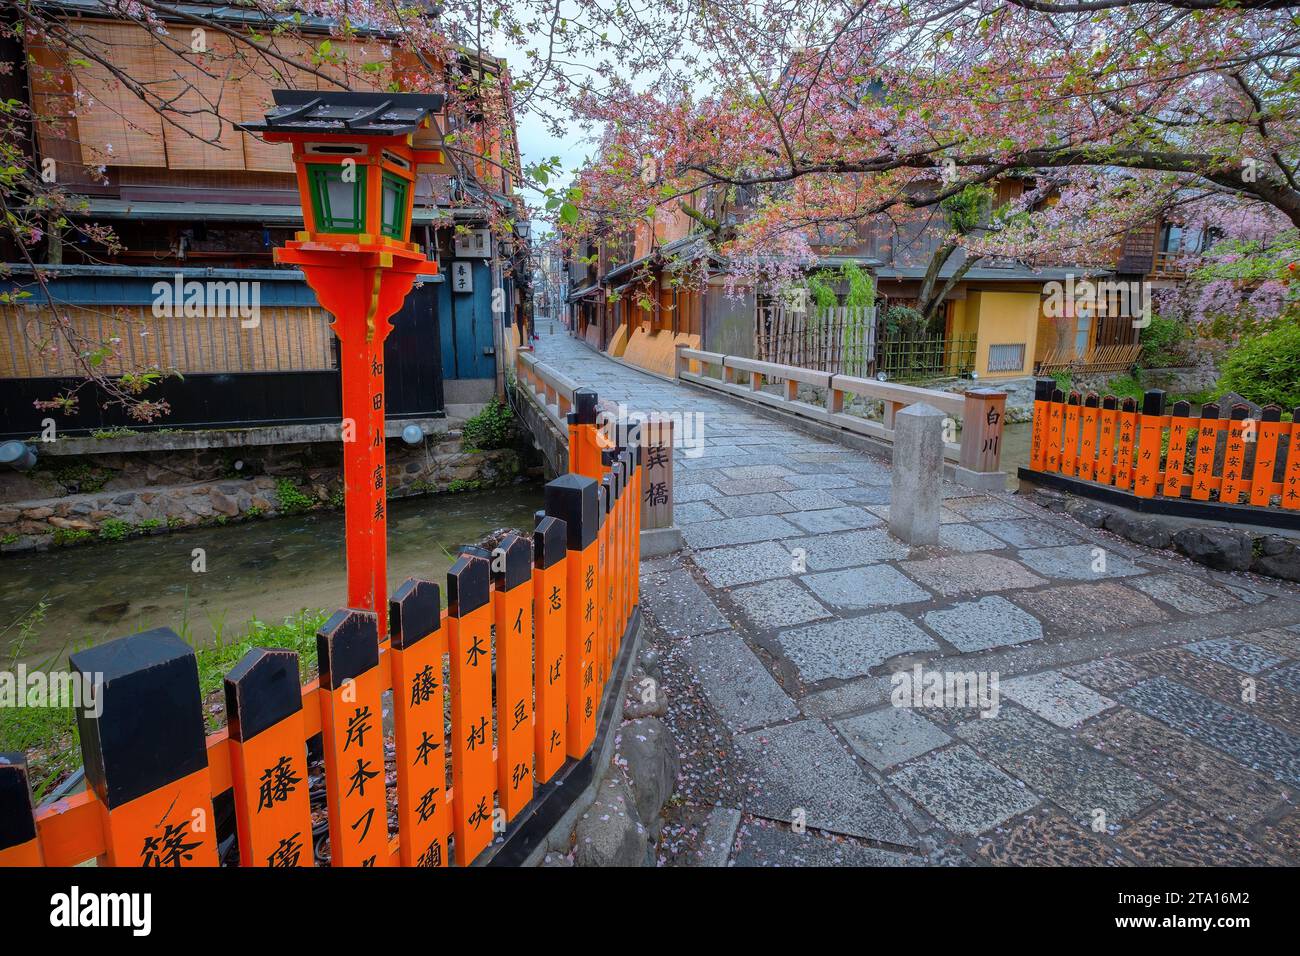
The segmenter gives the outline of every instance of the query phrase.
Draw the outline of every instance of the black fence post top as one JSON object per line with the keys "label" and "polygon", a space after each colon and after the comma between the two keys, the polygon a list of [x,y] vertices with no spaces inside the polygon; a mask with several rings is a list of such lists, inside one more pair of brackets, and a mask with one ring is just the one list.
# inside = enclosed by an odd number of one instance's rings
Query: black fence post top
{"label": "black fence post top", "polygon": [[1090,408],[1097,408],[1099,404],[1099,397],[1096,392],[1089,391],[1084,399],[1084,406]]}
{"label": "black fence post top", "polygon": [[499,547],[504,553],[504,566],[499,566],[503,563],[494,555],[492,576],[498,587],[508,591],[530,582],[533,561],[531,545],[527,539],[517,534],[510,534],[503,539]]}
{"label": "black fence post top", "polygon": [[76,711],[88,786],[110,810],[207,767],[206,738],[196,658],[192,648],[169,628],[158,628],[121,638],[70,655],[71,669],[93,681],[101,681],[92,710],[84,706]]}
{"label": "black fence post top", "polygon": [[1051,393],[1051,401],[1055,403],[1063,403],[1065,397],[1063,391],[1058,388],[1054,388]]}
{"label": "black fence post top", "polygon": [[26,756],[20,752],[2,752],[0,756],[0,851],[25,844],[36,838],[36,829],[28,779]]}
{"label": "black fence post top", "polygon": [[574,401],[573,410],[571,414],[573,423],[594,425],[596,421],[596,409],[598,401],[598,395],[596,391],[588,388],[577,388],[574,393]]}
{"label": "black fence post top", "polygon": [[545,486],[545,510],[548,515],[559,518],[566,523],[567,543],[570,550],[582,551],[595,541],[598,530],[598,484],[594,479],[574,474],[567,474],[554,479]]}
{"label": "black fence post top", "polygon": [[224,679],[228,729],[230,738],[239,742],[247,741],[302,709],[302,695],[298,657],[297,653],[285,649],[253,648],[245,654]]}
{"label": "black fence post top", "polygon": [[566,556],[567,523],[562,519],[548,516],[543,512],[539,512],[534,533],[534,563],[537,568],[543,569],[551,567]]}
{"label": "black fence post top", "polygon": [[1232,407],[1231,414],[1232,419],[1238,421],[1243,421],[1251,416],[1249,407],[1243,404],[1237,404]]}
{"label": "black fence post top", "polygon": [[1055,387],[1055,381],[1050,378],[1039,378],[1035,380],[1035,393],[1034,397],[1036,401],[1050,401],[1052,397],[1052,393]]}
{"label": "black fence post top", "polygon": [[488,604],[490,599],[491,557],[489,553],[477,548],[464,548],[460,553],[447,575],[448,587],[448,614],[453,617],[463,617]]}
{"label": "black fence post top", "polygon": [[1172,416],[1183,418],[1190,417],[1190,403],[1185,400],[1180,400],[1174,404],[1172,411]]}
{"label": "black fence post top", "polygon": [[1144,415],[1161,416],[1164,414],[1166,395],[1165,391],[1160,389],[1152,389],[1144,391],[1142,411]]}
{"label": "black fence post top", "polygon": [[376,613],[350,608],[337,610],[316,633],[321,687],[330,690],[338,689],[348,680],[354,680],[378,664],[378,622]]}
{"label": "black fence post top", "polygon": [[1271,404],[1264,406],[1261,410],[1261,421],[1275,423],[1281,421],[1281,408],[1277,405]]}
{"label": "black fence post top", "polygon": [[1215,419],[1219,418],[1220,412],[1220,408],[1217,403],[1211,402],[1201,406],[1200,415],[1202,419],[1208,418]]}
{"label": "black fence post top", "polygon": [[439,629],[441,618],[441,596],[439,586],[435,583],[416,578],[408,578],[399,587],[389,602],[389,634],[393,648],[401,650],[412,646]]}

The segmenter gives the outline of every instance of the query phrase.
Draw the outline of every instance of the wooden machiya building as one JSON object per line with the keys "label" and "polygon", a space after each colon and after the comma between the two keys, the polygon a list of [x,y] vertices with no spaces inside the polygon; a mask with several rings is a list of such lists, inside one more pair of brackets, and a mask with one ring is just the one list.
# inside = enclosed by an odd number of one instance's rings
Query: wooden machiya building
{"label": "wooden machiya building", "polygon": [[[6,79],[6,93],[28,101],[36,118],[33,161],[85,201],[77,220],[111,227],[121,249],[111,249],[69,232],[31,248],[33,262],[6,248],[0,292],[32,294],[0,304],[0,437],[31,437],[49,414],[33,406],[77,382],[77,365],[50,335],[52,315],[66,316],[87,343],[112,343],[118,351],[103,367],[110,374],[152,367],[170,374],[146,396],[168,401],[172,412],[152,425],[177,429],[339,421],[339,360],[328,316],[296,270],[274,267],[271,253],[303,227],[291,150],[236,127],[266,114],[274,88],[388,90],[425,65],[391,38],[361,30],[348,39],[330,38],[330,23],[298,17],[291,31],[277,34],[257,10],[194,2],[169,22],[165,43],[136,23],[113,20],[99,0],[60,0],[52,5],[80,41],[122,69],[58,51],[39,38],[3,51],[6,59],[29,67]],[[513,130],[487,130],[470,115],[444,112],[427,136],[456,132],[462,149],[470,142],[483,159],[469,170],[463,164],[417,178],[410,236],[438,266],[409,295],[386,342],[388,418],[426,418],[467,411],[500,391],[502,340],[523,317],[529,282],[526,234],[501,236],[487,226],[495,210],[516,219],[519,161]],[[54,417],[68,431],[142,426],[83,392],[75,414]],[[191,50],[193,24],[184,11],[231,30],[254,30],[272,55],[249,55],[218,29],[206,30],[204,54]],[[509,93],[503,62],[468,55],[451,70],[479,70]],[[147,104],[123,82],[124,74],[151,91]],[[503,289],[505,310],[493,314],[495,288]],[[202,294],[205,308],[186,309],[191,293]],[[155,108],[165,99],[175,110]]]}

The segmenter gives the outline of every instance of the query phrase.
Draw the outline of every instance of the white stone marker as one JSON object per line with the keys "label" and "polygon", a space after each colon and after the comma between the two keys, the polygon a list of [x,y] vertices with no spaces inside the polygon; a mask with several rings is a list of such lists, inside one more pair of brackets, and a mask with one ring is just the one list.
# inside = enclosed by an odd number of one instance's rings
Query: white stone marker
{"label": "white stone marker", "polygon": [[943,423],[945,414],[926,403],[916,403],[898,411],[894,419],[891,490],[889,524],[891,533],[904,542],[916,546],[938,544],[939,535],[941,496],[940,484],[944,463]]}

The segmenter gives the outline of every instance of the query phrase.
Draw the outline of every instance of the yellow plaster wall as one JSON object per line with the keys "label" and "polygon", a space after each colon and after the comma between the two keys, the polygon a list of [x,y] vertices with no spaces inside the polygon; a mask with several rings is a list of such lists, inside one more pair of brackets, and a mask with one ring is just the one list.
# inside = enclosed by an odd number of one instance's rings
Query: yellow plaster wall
{"label": "yellow plaster wall", "polygon": [[622,357],[628,344],[627,324],[620,324],[617,328],[610,342],[607,350],[608,354],[617,357]]}
{"label": "yellow plaster wall", "polygon": [[[1036,346],[1041,296],[1036,292],[971,291],[965,302],[964,321],[969,324],[973,320],[977,333],[976,370],[981,377],[1006,378],[1028,375],[1032,371]],[[1014,344],[1025,343],[1025,356],[1021,369],[992,373],[987,369],[990,345]]]}
{"label": "yellow plaster wall", "polygon": [[679,343],[695,349],[700,348],[700,336],[681,333],[675,335],[669,331],[662,331],[647,333],[640,325],[633,330],[622,353],[623,360],[647,370],[668,376],[674,376],[675,348]]}

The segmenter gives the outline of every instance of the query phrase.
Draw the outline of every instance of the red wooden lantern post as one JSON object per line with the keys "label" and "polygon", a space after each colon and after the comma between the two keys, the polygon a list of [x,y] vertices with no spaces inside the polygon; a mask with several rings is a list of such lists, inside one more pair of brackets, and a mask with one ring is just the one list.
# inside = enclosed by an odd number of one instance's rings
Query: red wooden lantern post
{"label": "red wooden lantern post", "polygon": [[262,123],[245,124],[244,129],[261,134],[269,142],[291,142],[306,229],[275,253],[275,262],[300,267],[322,307],[334,316],[332,328],[339,340],[341,354],[348,607],[376,612],[381,634],[386,633],[386,478],[384,420],[384,342],[392,327],[389,321],[420,276],[437,270],[415,243],[408,242],[417,172],[446,170],[441,148],[417,148],[416,140],[438,135],[432,118],[444,105],[440,95],[275,90],[275,106]]}

